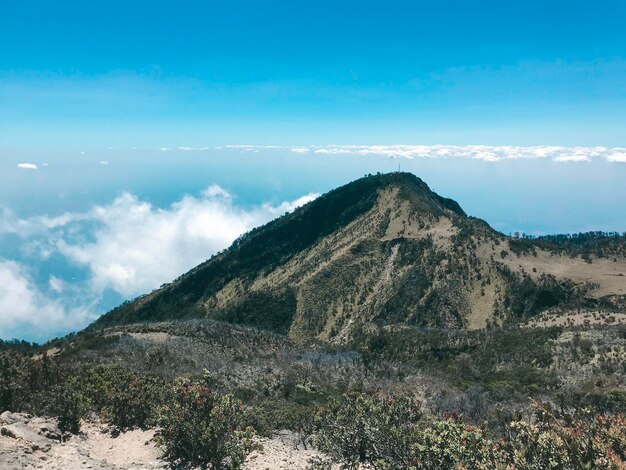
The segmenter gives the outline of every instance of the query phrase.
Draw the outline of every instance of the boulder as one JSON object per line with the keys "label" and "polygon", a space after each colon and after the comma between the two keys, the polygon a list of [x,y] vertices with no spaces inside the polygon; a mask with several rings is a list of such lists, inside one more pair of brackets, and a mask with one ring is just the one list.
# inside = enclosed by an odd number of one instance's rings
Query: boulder
{"label": "boulder", "polygon": [[25,442],[34,450],[40,450],[46,452],[50,449],[51,445],[50,441],[45,437],[41,435],[23,423],[13,423],[15,424],[10,424],[0,427],[0,434],[15,439],[19,439]]}
{"label": "boulder", "polygon": [[4,424],[25,423],[30,419],[30,415],[23,413],[16,413],[8,411],[4,411],[0,416],[0,424]]}
{"label": "boulder", "polygon": [[46,418],[40,417],[36,417],[28,422],[28,426],[39,434],[49,439],[60,441],[62,437],[62,434],[59,429],[57,423],[53,420]]}

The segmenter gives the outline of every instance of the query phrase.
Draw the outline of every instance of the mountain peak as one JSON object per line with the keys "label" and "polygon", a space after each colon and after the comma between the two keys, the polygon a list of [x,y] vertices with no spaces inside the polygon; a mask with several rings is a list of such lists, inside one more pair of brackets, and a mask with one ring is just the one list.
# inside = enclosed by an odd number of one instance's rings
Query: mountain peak
{"label": "mountain peak", "polygon": [[374,192],[391,188],[396,188],[400,190],[397,194],[401,198],[409,200],[424,210],[428,210],[437,214],[435,215],[444,215],[448,210],[460,216],[466,216],[466,214],[457,202],[451,199],[443,197],[434,192],[430,188],[423,180],[412,173],[406,172],[394,172],[392,173],[381,173],[369,175],[349,183],[329,193],[340,192],[350,188],[367,188],[370,192]]}
{"label": "mountain peak", "polygon": [[[415,175],[401,172],[366,176],[331,191],[294,211],[253,230],[237,239],[229,249],[214,256],[163,288],[119,307],[100,318],[91,328],[149,321],[169,321],[188,318],[208,318],[270,330],[303,342],[318,340],[346,344],[376,329],[391,327],[444,328],[484,328],[491,322],[514,321],[534,315],[544,308],[584,301],[585,289],[574,289],[575,284],[566,279],[557,279],[548,268],[549,253],[509,255],[515,249],[508,238],[466,215],[455,201],[439,196]],[[581,263],[564,259],[552,272],[559,274]],[[595,282],[604,278],[599,275],[590,276]],[[511,301],[521,296],[530,301]]]}
{"label": "mountain peak", "polygon": [[[256,288],[249,292],[249,283],[284,270],[296,271],[299,258],[317,257],[319,252],[325,257],[348,246],[355,247],[371,237],[384,244],[393,238],[429,236],[420,227],[432,224],[442,218],[451,226],[453,219],[466,215],[455,201],[440,196],[433,192],[424,181],[410,173],[395,173],[369,175],[332,190],[291,213],[278,218],[241,236],[225,252],[219,253],[161,289],[117,308],[100,318],[94,326],[98,327],[124,323],[208,316],[265,327],[286,334],[297,303],[290,293],[287,300],[281,296],[277,304],[275,290],[268,296]],[[224,306],[224,295],[250,299],[254,306],[241,306],[235,302]],[[290,280],[271,280],[280,292],[291,291]]]}

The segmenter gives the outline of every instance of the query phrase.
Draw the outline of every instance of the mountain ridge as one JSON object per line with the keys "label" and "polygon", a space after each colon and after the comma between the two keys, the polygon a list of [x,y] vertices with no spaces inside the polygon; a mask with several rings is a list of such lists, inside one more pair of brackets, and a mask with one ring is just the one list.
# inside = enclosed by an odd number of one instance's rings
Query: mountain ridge
{"label": "mountain ridge", "polygon": [[[191,318],[208,318],[267,329],[303,342],[317,340],[348,344],[362,335],[393,325],[474,329],[528,320],[539,313],[551,309],[591,308],[605,301],[604,297],[626,295],[619,282],[610,285],[603,276],[603,269],[626,270],[626,262],[622,257],[611,266],[605,258],[591,268],[577,259],[551,253],[533,245],[530,253],[514,252],[508,237],[492,229],[486,222],[466,215],[458,203],[435,194],[422,179],[408,173],[393,173],[365,177],[331,191],[290,213],[253,230],[237,239],[230,247],[158,290],[112,310],[93,324],[93,328],[148,321],[160,321]],[[571,266],[587,268],[574,279],[559,275],[560,271],[568,272]]]}

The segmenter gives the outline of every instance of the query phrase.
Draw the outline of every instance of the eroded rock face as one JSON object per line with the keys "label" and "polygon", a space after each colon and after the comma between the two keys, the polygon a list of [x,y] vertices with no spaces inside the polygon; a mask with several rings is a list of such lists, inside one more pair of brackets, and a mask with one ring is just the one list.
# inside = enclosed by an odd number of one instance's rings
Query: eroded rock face
{"label": "eroded rock face", "polygon": [[0,416],[0,424],[13,424],[19,422],[26,422],[31,419],[30,415],[23,413],[15,413],[8,411],[4,411]]}

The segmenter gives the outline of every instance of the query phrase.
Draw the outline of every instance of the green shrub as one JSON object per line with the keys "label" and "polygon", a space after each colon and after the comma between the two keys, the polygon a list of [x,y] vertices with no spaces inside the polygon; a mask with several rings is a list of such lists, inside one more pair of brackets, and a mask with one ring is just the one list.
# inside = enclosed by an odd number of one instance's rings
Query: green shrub
{"label": "green shrub", "polygon": [[448,415],[443,419],[436,420],[422,429],[415,435],[409,451],[412,458],[412,465],[406,468],[419,469],[477,469],[485,470],[492,469],[508,469],[503,453],[498,446],[486,437],[484,428],[465,424],[455,415]]}
{"label": "green shrub", "polygon": [[130,429],[134,427],[147,428],[155,423],[156,408],[164,401],[165,385],[161,379],[150,376],[136,374],[121,366],[98,366],[84,369],[75,383],[78,393],[83,396],[86,401],[89,410],[99,415],[120,430]]}
{"label": "green shrub", "polygon": [[85,415],[84,399],[78,392],[74,382],[70,381],[63,385],[55,385],[50,391],[50,395],[52,399],[49,405],[49,414],[53,416],[57,419],[59,429],[62,434],[70,433],[75,434],[79,433],[81,420]]}
{"label": "green shrub", "polygon": [[[622,415],[592,415],[584,410],[565,411],[557,410],[546,404],[533,402],[534,414],[531,419],[503,420],[500,438],[494,438],[485,427],[468,425],[458,415],[445,415],[443,419],[435,419],[429,422],[421,421],[412,400],[381,396],[347,395],[320,411],[316,432],[319,447],[345,469],[357,469],[363,463],[374,469],[401,469],[427,470],[462,469],[473,470],[502,469],[534,470],[553,469],[566,470],[589,469],[607,469],[620,470],[626,468],[626,418]],[[328,468],[327,462],[319,461],[311,468]]]}
{"label": "green shrub", "polygon": [[322,408],[316,418],[316,442],[319,448],[341,462],[344,468],[356,469],[362,464],[368,464],[378,468],[409,468],[412,460],[410,445],[414,437],[417,427],[422,415],[419,402],[410,397],[351,393],[330,401],[328,405]]}
{"label": "green shrub", "polygon": [[54,387],[63,383],[66,379],[66,373],[52,360],[44,352],[40,357],[35,359],[15,351],[0,351],[0,412],[7,410],[26,412],[34,414],[46,413],[49,405],[53,399],[50,394]]}
{"label": "green shrub", "polygon": [[313,427],[313,416],[317,410],[317,406],[311,405],[303,405],[282,399],[278,398],[270,398],[253,404],[253,406],[249,411],[247,421],[255,430],[257,434],[267,437],[271,436],[277,431],[287,429],[296,432],[300,435],[302,443],[306,446],[308,438]]}
{"label": "green shrub", "polygon": [[13,411],[17,411],[27,399],[30,394],[29,379],[32,375],[33,371],[32,361],[18,353],[10,351],[0,352],[0,412],[8,410]]}
{"label": "green shrub", "polygon": [[238,469],[242,467],[246,455],[256,448],[252,439],[254,434],[251,428],[245,426],[246,417],[243,403],[230,395],[221,396],[213,392],[206,380],[193,380],[186,377],[175,381],[170,399],[160,410],[159,417],[160,429],[157,436],[157,441],[163,448],[167,459],[180,468]]}

